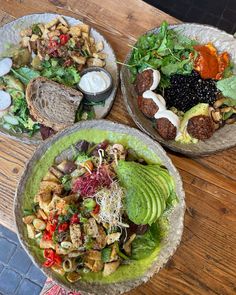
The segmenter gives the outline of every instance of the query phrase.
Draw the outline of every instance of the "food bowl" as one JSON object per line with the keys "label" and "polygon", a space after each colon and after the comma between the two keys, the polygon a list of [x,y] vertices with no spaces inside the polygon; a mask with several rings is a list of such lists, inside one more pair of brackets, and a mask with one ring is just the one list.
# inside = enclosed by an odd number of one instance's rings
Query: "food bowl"
{"label": "food bowl", "polygon": [[[14,209],[17,232],[20,242],[31,258],[34,263],[48,276],[65,288],[69,289],[78,290],[85,294],[122,294],[146,282],[164,266],[177,249],[181,240],[184,224],[185,203],[184,199],[185,195],[183,189],[181,177],[164,150],[160,145],[141,132],[136,129],[123,125],[104,120],[97,120],[95,121],[86,121],[78,123],[60,132],[52,138],[47,140],[39,146],[32,157],[27,164],[25,170],[19,183],[15,198]],[[165,236],[154,252],[149,256],[143,259],[134,261],[130,264],[123,265],[119,275],[115,277],[111,277],[105,282],[100,280],[99,276],[92,280],[79,281],[72,284],[67,281],[62,277],[49,269],[41,266],[43,258],[41,252],[37,250],[36,243],[28,238],[25,226],[22,220],[24,208],[29,207],[33,200],[33,197],[37,191],[42,178],[57,156],[81,139],[98,143],[105,140],[122,144],[126,147],[132,149],[149,164],[162,164],[167,168],[174,181],[176,194],[177,194],[179,201],[171,210],[167,211],[164,217],[168,224]]]}
{"label": "food bowl", "polygon": [[[137,126],[143,131],[166,147],[174,151],[191,157],[206,156],[236,146],[236,124],[226,125],[215,132],[212,137],[206,140],[200,140],[196,143],[189,143],[189,144],[177,142],[173,140],[164,140],[153,127],[154,125],[152,121],[144,116],[138,107],[137,98],[137,94],[131,81],[131,75],[128,66],[122,66],[121,71],[121,87],[125,104],[130,115]],[[184,24],[170,25],[169,28],[174,30],[187,37],[196,40],[202,44],[206,44],[211,41],[220,53],[226,51],[230,54],[231,60],[235,65],[236,59],[236,40],[233,35],[227,33],[214,27],[206,25],[190,23],[182,23]],[[132,50],[131,50],[123,63],[127,64],[131,58]],[[160,28],[157,27],[145,33],[158,33]],[[234,67],[234,74],[236,73],[236,69]]]}
{"label": "food bowl", "polygon": [[108,85],[104,90],[95,92],[91,92],[87,91],[80,87],[80,84],[77,85],[77,88],[84,94],[84,98],[91,102],[100,102],[105,100],[109,97],[113,87],[113,83],[111,74],[105,69],[100,67],[92,67],[86,69],[81,72],[81,79],[85,74],[95,72],[102,72],[106,74],[109,80]]}

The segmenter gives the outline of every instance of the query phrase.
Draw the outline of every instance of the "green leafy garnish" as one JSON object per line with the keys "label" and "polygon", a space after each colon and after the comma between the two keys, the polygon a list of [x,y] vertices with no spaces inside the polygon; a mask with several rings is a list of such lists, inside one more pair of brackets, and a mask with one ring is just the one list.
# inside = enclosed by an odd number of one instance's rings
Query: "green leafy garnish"
{"label": "green leafy garnish", "polygon": [[128,64],[130,71],[132,75],[132,79],[134,82],[137,73],[142,71],[146,68],[150,67],[154,69],[158,69],[162,73],[159,87],[162,88],[168,87],[169,83],[169,79],[170,75],[175,74],[184,74],[182,75],[190,74],[193,69],[193,60],[190,56],[190,52],[194,58],[195,52],[193,47],[197,42],[186,37],[181,35],[177,32],[168,28],[168,24],[165,20],[161,26],[159,32],[155,34],[153,33],[149,33],[143,36],[141,36],[133,49],[131,57]]}
{"label": "green leafy garnish", "polygon": [[71,189],[71,176],[69,175],[64,175],[61,179],[61,183],[63,184],[64,188],[66,191],[70,191]]}
{"label": "green leafy garnish", "polygon": [[18,69],[11,69],[11,71],[17,79],[18,78],[23,84],[27,85],[30,81],[32,79],[36,78],[40,76],[40,73],[38,71],[31,69],[27,67],[22,67]]}
{"label": "green leafy garnish", "polygon": [[235,100],[235,106],[236,104],[236,77],[235,75],[228,78],[217,81],[216,86],[217,84],[217,87],[222,93],[225,97],[228,97],[234,100]]}
{"label": "green leafy garnish", "polygon": [[111,248],[106,248],[102,249],[101,255],[102,259],[103,262],[105,263],[110,261],[111,251],[112,251]]}
{"label": "green leafy garnish", "polygon": [[32,29],[32,33],[39,36],[42,36],[42,32],[38,24],[33,24]]}
{"label": "green leafy garnish", "polygon": [[66,67],[62,67],[64,66],[60,65],[60,61],[56,59],[51,59],[48,61],[43,61],[41,64],[43,68],[41,75],[47,78],[57,82],[65,85],[74,87],[80,80],[80,75],[79,73],[74,66]]}

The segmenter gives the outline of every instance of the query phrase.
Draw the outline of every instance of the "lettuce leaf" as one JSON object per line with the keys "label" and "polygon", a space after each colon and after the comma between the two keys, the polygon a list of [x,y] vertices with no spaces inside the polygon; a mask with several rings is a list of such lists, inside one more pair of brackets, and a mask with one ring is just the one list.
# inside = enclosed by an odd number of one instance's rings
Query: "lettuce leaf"
{"label": "lettuce leaf", "polygon": [[220,80],[216,83],[217,87],[222,93],[225,97],[228,97],[234,100],[235,100],[235,106],[236,104],[236,77],[235,75],[228,78]]}

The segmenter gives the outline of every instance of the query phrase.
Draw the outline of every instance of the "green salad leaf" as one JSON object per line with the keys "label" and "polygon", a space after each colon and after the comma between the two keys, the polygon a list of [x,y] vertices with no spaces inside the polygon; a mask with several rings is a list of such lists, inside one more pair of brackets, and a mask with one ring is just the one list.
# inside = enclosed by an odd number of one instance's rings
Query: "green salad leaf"
{"label": "green salad leaf", "polygon": [[11,71],[17,79],[18,78],[23,84],[27,85],[30,81],[32,79],[36,78],[40,76],[40,72],[37,71],[29,68],[27,67],[22,67],[18,69],[11,69]]}
{"label": "green salad leaf", "polygon": [[138,235],[132,243],[132,254],[131,259],[137,260],[142,259],[149,256],[155,249],[157,246],[161,241],[163,236],[161,228],[158,223],[153,223],[150,227],[147,232],[143,235]]}
{"label": "green salad leaf", "polygon": [[235,75],[228,78],[217,81],[216,86],[217,84],[217,88],[221,91],[224,96],[232,99],[235,100],[235,104],[233,105],[236,105],[236,77]]}
{"label": "green salad leaf", "polygon": [[33,136],[39,129],[40,128],[38,123],[34,122],[30,117],[29,115],[29,111],[27,105],[27,103],[24,97],[20,97],[22,98],[17,98],[13,100],[13,102],[12,113],[19,123],[19,124],[13,127],[12,126],[13,131],[24,132],[26,132],[30,135],[28,136]]}
{"label": "green salad leaf", "polygon": [[47,78],[62,84],[73,87],[80,81],[80,75],[79,73],[74,66],[66,67],[62,67],[64,66],[60,65],[60,61],[56,59],[51,59],[47,61],[43,61],[41,64],[43,68],[41,75]]}
{"label": "green salad leaf", "polygon": [[195,56],[195,51],[193,47],[197,42],[186,37],[182,35],[175,31],[168,28],[168,24],[165,20],[162,24],[158,33],[149,33],[145,35],[140,37],[133,49],[128,65],[132,76],[132,80],[134,81],[137,73],[142,71],[146,68],[150,67],[158,70],[162,73],[161,77],[160,88],[168,87],[169,83],[169,77],[173,74],[181,74],[185,75],[190,74],[193,69],[193,58],[190,58],[190,52],[194,58]]}

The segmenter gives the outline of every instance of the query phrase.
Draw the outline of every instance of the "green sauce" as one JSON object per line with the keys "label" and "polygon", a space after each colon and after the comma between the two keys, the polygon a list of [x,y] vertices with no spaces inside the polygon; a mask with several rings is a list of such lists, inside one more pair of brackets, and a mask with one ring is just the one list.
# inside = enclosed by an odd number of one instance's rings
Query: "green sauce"
{"label": "green sauce", "polygon": [[[134,137],[129,135],[115,132],[91,129],[86,130],[82,130],[61,138],[48,149],[42,157],[35,165],[31,175],[28,179],[25,187],[25,191],[23,196],[24,200],[23,204],[22,213],[24,208],[31,208],[35,194],[37,193],[41,179],[42,179],[52,165],[56,156],[76,142],[83,139],[92,142],[99,143],[106,139],[114,143],[121,143],[127,148],[131,148],[136,152],[139,157],[144,159],[149,164],[161,164],[159,157],[143,143]],[[99,282],[105,284],[128,280],[142,276],[146,271],[158,257],[158,254],[160,250],[160,241],[158,238],[156,246],[149,255],[144,257],[139,260],[134,260],[128,265],[123,265],[118,268],[116,272],[107,277],[103,277],[101,272],[99,273],[82,273],[82,280],[86,282]],[[24,237],[29,245],[30,249],[39,260],[43,262],[43,252],[37,245],[36,241],[28,239],[26,229],[24,229]],[[164,236],[167,228],[161,226],[162,230],[162,236]],[[65,280],[62,276],[60,279]]]}

